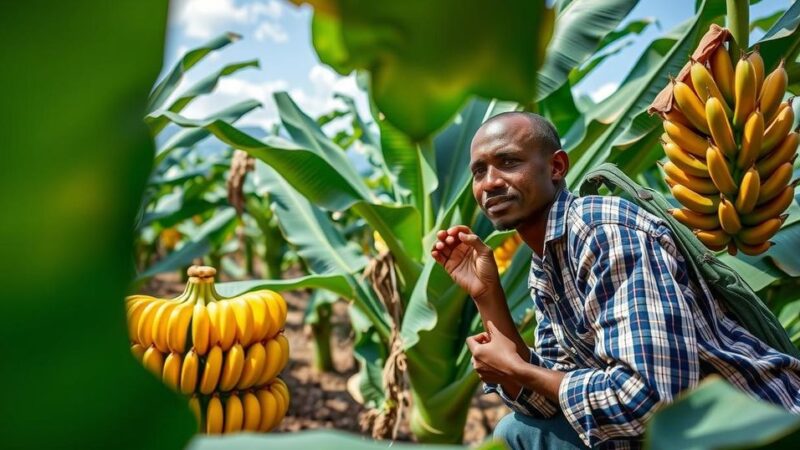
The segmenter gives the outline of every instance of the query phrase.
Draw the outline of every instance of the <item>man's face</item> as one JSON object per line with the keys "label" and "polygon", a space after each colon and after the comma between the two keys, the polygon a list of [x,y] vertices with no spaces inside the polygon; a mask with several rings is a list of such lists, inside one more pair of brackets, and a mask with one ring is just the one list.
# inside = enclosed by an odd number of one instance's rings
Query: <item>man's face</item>
{"label": "man's face", "polygon": [[484,125],[476,134],[472,142],[470,167],[473,175],[473,195],[483,211],[498,231],[517,228],[520,223],[529,219],[534,219],[542,214],[555,197],[558,187],[552,178],[552,155],[547,151],[543,151],[529,134],[529,124],[526,118],[517,116],[508,116]]}

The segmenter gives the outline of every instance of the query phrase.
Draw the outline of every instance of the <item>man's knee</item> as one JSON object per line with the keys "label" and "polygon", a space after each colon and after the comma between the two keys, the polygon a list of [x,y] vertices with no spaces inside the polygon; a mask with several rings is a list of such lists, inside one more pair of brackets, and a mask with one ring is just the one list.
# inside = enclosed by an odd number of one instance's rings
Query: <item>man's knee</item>
{"label": "man's knee", "polygon": [[523,442],[538,441],[541,433],[541,426],[536,426],[537,419],[522,415],[518,413],[512,412],[501,419],[494,429],[493,437],[498,440],[504,441],[513,448],[519,448],[515,446]]}
{"label": "man's knee", "polygon": [[546,449],[556,448],[561,449],[581,449],[586,448],[563,416],[559,416],[549,419],[536,418],[517,413],[510,413],[501,419],[495,428],[493,435],[494,439],[504,441],[511,450]]}

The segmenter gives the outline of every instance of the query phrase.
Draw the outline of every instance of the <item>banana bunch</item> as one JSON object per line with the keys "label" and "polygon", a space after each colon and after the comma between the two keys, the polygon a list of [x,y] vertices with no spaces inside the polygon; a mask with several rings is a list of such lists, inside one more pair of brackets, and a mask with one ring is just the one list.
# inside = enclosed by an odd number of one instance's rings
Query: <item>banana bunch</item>
{"label": "banana bunch", "polygon": [[[285,390],[285,384],[276,377],[289,361],[289,343],[282,331],[287,315],[287,306],[282,296],[267,290],[249,292],[237,297],[223,298],[214,290],[214,277],[216,270],[210,267],[192,266],[189,270],[189,279],[184,292],[175,299],[161,299],[143,295],[130,296],[126,300],[129,337],[132,343],[131,352],[150,371],[175,391],[194,398],[206,399],[211,396],[209,403],[220,403],[221,392],[228,403],[246,404],[247,392],[252,391],[259,400],[269,394],[257,394],[269,386],[279,385]],[[281,407],[272,410],[285,412],[288,402],[288,391]],[[201,424],[204,417],[207,423],[211,416],[201,414]]]}
{"label": "banana bunch", "polygon": [[493,253],[500,275],[507,269],[510,264],[517,249],[522,241],[518,233],[516,233],[505,240],[502,245],[496,248]]}
{"label": "banana bunch", "polygon": [[740,58],[734,67],[727,49],[723,44],[712,54],[708,65],[695,61],[691,62],[690,75],[685,82],[672,80],[674,104],[672,111],[662,114],[664,130],[660,140],[669,161],[661,165],[672,194],[683,207],[669,210],[675,218],[694,230],[695,235],[709,248],[716,251],[726,250],[734,256],[739,250],[748,255],[757,255],[766,251],[772,244],[769,240],[777,233],[787,216],[783,213],[793,201],[797,180],[790,183],[799,140],[797,132],[791,130],[795,115],[790,100],[782,101],[789,80],[783,62],[766,77],[763,60],[757,50]]}
{"label": "banana bunch", "polygon": [[288,389],[285,383],[279,378],[268,384],[251,390],[235,392],[228,394],[214,394],[205,400],[201,397],[196,395],[191,397],[189,404],[203,430],[208,434],[232,433],[241,431],[262,432],[270,431],[280,423],[287,412],[290,398]]}
{"label": "banana bunch", "polygon": [[172,228],[167,228],[161,231],[159,238],[162,245],[165,250],[170,251],[174,250],[177,245],[180,241],[182,237],[182,233],[174,227],[170,227]]}

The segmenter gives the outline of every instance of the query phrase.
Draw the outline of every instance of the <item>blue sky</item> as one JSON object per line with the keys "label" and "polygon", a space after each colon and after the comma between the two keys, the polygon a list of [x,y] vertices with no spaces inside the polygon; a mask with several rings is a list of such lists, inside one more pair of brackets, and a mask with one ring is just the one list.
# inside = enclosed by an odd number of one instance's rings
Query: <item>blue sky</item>
{"label": "blue sky", "polygon": [[[332,97],[336,91],[355,97],[360,108],[366,113],[366,101],[357,87],[353,76],[341,77],[318,61],[310,41],[310,23],[312,11],[307,5],[299,7],[284,0],[172,0],[165,56],[165,67],[170,68],[182,53],[226,31],[232,31],[242,35],[242,40],[214,54],[191,70],[185,85],[231,62],[258,58],[261,69],[248,69],[222,80],[214,95],[194,101],[185,111],[186,116],[200,118],[245,98],[255,98],[263,103],[264,107],[245,116],[238,123],[242,125],[268,127],[277,121],[277,115],[271,96],[274,91],[287,90],[301,108],[313,116],[328,112],[340,104]],[[575,88],[578,92],[587,93],[597,100],[611,94],[649,42],[693,15],[694,0],[642,0],[625,21],[651,17],[657,21],[619,54],[608,59],[589,77]],[[789,6],[788,0],[765,0],[751,7],[751,20]],[[756,31],[754,38],[763,33]]]}

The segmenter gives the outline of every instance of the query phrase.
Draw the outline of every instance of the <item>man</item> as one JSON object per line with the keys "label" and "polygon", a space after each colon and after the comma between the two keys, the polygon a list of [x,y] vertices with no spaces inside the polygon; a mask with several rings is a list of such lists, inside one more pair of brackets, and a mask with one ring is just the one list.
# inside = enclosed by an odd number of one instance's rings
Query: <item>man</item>
{"label": "man", "polygon": [[645,424],[659,406],[671,402],[682,390],[693,387],[708,374],[718,373],[746,393],[800,413],[800,361],[766,346],[734,321],[701,281],[693,281],[665,223],[626,200],[608,196],[573,197],[564,185],[570,162],[552,125],[536,114],[513,112],[492,117],[477,131],[470,148],[474,198],[498,230],[515,229],[533,251],[529,281],[537,322],[534,347],[529,350],[516,329],[508,309],[491,250],[466,225],[440,231],[431,255],[475,301],[486,331],[467,340],[475,369],[489,392],[497,392],[515,412],[502,419],[494,433],[515,449],[564,448],[640,448]]}

